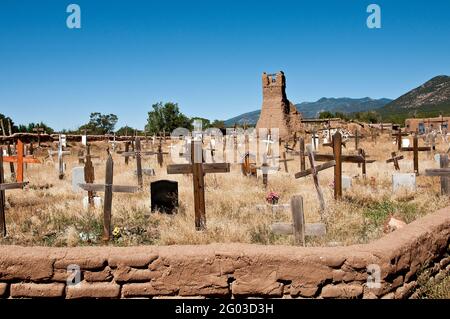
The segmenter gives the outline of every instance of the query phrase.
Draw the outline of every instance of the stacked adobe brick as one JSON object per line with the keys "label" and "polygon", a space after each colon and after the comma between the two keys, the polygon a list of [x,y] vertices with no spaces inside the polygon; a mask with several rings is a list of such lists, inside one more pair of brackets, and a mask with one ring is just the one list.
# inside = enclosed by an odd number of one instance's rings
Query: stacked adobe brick
{"label": "stacked adobe brick", "polygon": [[[417,276],[426,269],[436,282],[450,272],[450,208],[446,208],[422,218],[370,244],[341,247],[305,247],[248,245],[244,244],[219,244],[196,246],[93,247],[65,248],[0,246],[0,298],[42,297],[69,298],[82,298],[187,297],[218,297],[222,298],[263,297],[286,298],[399,298],[416,297]],[[380,268],[381,287],[376,289],[367,287],[367,266],[371,264],[377,264]],[[76,285],[67,285],[67,279],[71,272],[66,267],[76,264],[81,268],[81,282]]]}

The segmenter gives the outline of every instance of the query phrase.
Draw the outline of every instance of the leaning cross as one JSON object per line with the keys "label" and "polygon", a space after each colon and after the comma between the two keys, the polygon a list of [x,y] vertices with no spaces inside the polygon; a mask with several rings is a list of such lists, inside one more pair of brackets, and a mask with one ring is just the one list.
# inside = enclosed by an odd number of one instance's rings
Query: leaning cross
{"label": "leaning cross", "polygon": [[325,204],[322,191],[318,179],[318,172],[335,166],[337,161],[333,160],[320,165],[315,166],[315,161],[314,154],[312,150],[312,147],[309,143],[307,146],[307,152],[310,164],[310,168],[306,170],[299,172],[295,174],[295,178],[299,178],[307,176],[312,175],[317,194],[319,199],[320,207],[320,213],[322,219],[323,217],[323,213],[325,210]]}
{"label": "leaning cross", "polygon": [[283,152],[283,157],[282,155],[283,159],[281,160],[279,160],[279,162],[283,162],[284,164],[285,173],[286,172],[288,172],[288,168],[287,163],[289,161],[293,161],[293,159],[287,159],[286,156],[286,152]]}
{"label": "leaning cross", "polygon": [[386,163],[390,163],[393,162],[395,170],[400,170],[400,167],[398,161],[404,158],[404,156],[403,155],[397,156],[395,151],[391,153],[391,158],[387,160],[386,159]]}
{"label": "leaning cross", "polygon": [[86,191],[105,192],[104,201],[104,211],[103,240],[105,241],[109,241],[111,237],[111,226],[112,204],[112,200],[113,192],[132,193],[139,191],[139,188],[134,186],[125,186],[113,185],[113,162],[111,154],[109,154],[106,164],[105,184],[95,184],[91,183],[79,184],[78,183],[79,187]]}
{"label": "leaning cross", "polygon": [[4,177],[3,162],[3,150],[0,146],[0,231],[3,237],[7,236],[6,235],[6,228],[5,209],[6,199],[5,194],[5,190],[14,189],[18,189],[22,188],[29,183],[27,182],[9,183],[5,183]]}
{"label": "leaning cross", "polygon": [[32,164],[33,163],[42,163],[37,159],[32,157],[24,156],[24,146],[21,140],[18,140],[17,145],[17,155],[15,156],[9,156],[3,157],[3,162],[16,163],[17,163],[17,173],[16,178],[19,183],[23,182],[24,163]]}
{"label": "leaning cross", "polygon": [[440,154],[440,169],[426,169],[425,171],[425,175],[428,176],[440,176],[441,192],[442,195],[450,195],[450,168],[448,168],[448,162],[449,162],[447,154]]}
{"label": "leaning cross", "polygon": [[412,151],[413,153],[414,171],[417,177],[419,174],[419,151],[429,151],[432,149],[429,147],[419,147],[418,144],[418,137],[416,133],[413,138],[413,147],[403,147],[402,146],[401,151]]}
{"label": "leaning cross", "polygon": [[193,180],[194,201],[195,217],[195,224],[196,230],[204,230],[206,226],[205,191],[204,175],[207,173],[225,173],[230,172],[230,163],[203,163],[203,154],[201,141],[197,141],[191,140],[191,163],[187,164],[173,164],[167,166],[167,174],[193,174]]}

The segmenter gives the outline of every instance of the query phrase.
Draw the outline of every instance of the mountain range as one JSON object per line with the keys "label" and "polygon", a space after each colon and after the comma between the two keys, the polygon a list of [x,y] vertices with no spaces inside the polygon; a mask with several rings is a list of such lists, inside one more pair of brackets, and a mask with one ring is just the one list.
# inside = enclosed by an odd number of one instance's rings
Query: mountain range
{"label": "mountain range", "polygon": [[[418,87],[413,89],[396,99],[392,100],[386,98],[376,99],[372,99],[368,97],[362,98],[322,98],[315,102],[303,102],[296,105],[298,111],[302,113],[304,118],[310,118],[317,117],[321,112],[328,111],[333,113],[340,112],[349,114],[358,112],[373,111],[381,115],[383,121],[390,121],[403,124],[406,118],[417,117],[433,117],[441,114],[444,116],[450,116],[450,77],[445,75],[441,75],[435,77]],[[225,126],[232,126],[236,123],[241,124],[245,122],[250,125],[255,125],[259,117],[260,110],[256,110],[232,118],[225,121]]]}
{"label": "mountain range", "polygon": [[[304,118],[313,118],[318,116],[322,112],[327,111],[335,113],[336,112],[348,113],[357,112],[361,112],[380,109],[393,100],[385,98],[379,99],[372,99],[368,97],[362,98],[350,98],[346,97],[342,98],[326,98],[324,97],[315,102],[303,102],[295,105],[298,111],[302,113]],[[255,125],[258,120],[260,114],[260,110],[255,110],[257,111],[248,112],[224,121],[226,126],[232,126],[236,123],[241,124],[245,122],[249,125]]]}

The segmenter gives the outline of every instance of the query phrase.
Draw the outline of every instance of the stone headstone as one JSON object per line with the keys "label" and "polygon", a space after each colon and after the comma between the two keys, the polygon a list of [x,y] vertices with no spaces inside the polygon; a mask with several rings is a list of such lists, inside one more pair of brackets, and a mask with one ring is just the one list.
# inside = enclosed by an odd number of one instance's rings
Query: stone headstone
{"label": "stone headstone", "polygon": [[[103,202],[101,197],[97,196],[96,196],[92,199],[94,199],[94,207],[97,208],[101,208],[102,206],[102,202]],[[84,210],[87,210],[89,206],[89,201],[88,196],[85,196],[83,199],[83,206]]]}
{"label": "stone headstone", "polygon": [[77,185],[79,184],[83,184],[85,183],[84,172],[84,167],[74,167],[72,170],[72,191],[75,192],[80,192],[84,191]]}
{"label": "stone headstone", "polygon": [[158,211],[171,214],[178,206],[178,182],[174,181],[166,180],[160,180],[151,183],[150,187],[151,199],[151,211]]}
{"label": "stone headstone", "polygon": [[352,178],[349,176],[342,175],[342,188],[343,190],[350,189],[352,185]]}
{"label": "stone headstone", "polygon": [[416,177],[415,173],[395,173],[392,175],[392,179],[393,191],[395,192],[399,189],[401,188],[406,189],[411,191],[415,191],[416,189]]}
{"label": "stone headstone", "polygon": [[402,143],[401,147],[409,147],[410,145],[410,140],[406,138],[404,138],[402,139]]}

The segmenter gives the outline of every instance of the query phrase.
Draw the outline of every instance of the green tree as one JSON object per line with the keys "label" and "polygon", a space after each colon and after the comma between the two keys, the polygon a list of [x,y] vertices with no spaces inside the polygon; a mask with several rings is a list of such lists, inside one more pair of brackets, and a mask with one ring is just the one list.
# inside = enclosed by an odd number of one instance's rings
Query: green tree
{"label": "green tree", "polygon": [[122,127],[116,131],[116,135],[121,136],[130,136],[134,135],[135,131],[139,136],[140,132],[140,131],[127,125]]}
{"label": "green tree", "polygon": [[217,119],[215,120],[211,123],[211,127],[216,128],[222,129],[225,128],[225,124],[224,121],[218,120]]}
{"label": "green tree", "polygon": [[323,119],[334,118],[335,116],[335,114],[329,111],[324,111],[319,113],[319,119]]}
{"label": "green tree", "polygon": [[39,128],[37,127],[44,129],[44,132],[48,134],[53,134],[54,132],[54,130],[43,122],[37,123],[33,123],[33,122],[26,125],[20,125],[18,129],[20,132],[37,133],[32,130],[35,128]]}
{"label": "green tree", "polygon": [[102,114],[98,112],[94,112],[90,114],[90,119],[88,123],[79,127],[78,131],[81,132],[85,129],[91,131],[88,133],[92,134],[103,135],[113,131],[118,120],[117,116],[113,114]]}
{"label": "green tree", "polygon": [[187,129],[191,129],[192,127],[191,123],[188,117],[181,113],[177,103],[169,102],[165,103],[160,102],[152,105],[153,110],[148,113],[148,118],[146,127],[146,131],[152,134],[157,134],[161,132],[165,132],[166,134],[170,134],[173,130],[179,127],[182,127]]}
{"label": "green tree", "polygon": [[211,123],[210,120],[209,120],[205,118],[197,117],[192,117],[190,121],[191,125],[193,125],[194,121],[197,120],[201,120],[202,122],[202,128],[205,129],[209,128],[211,127]]}

